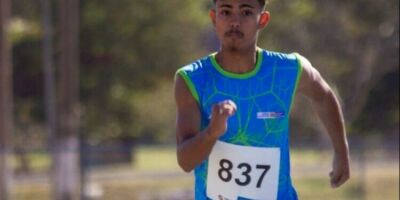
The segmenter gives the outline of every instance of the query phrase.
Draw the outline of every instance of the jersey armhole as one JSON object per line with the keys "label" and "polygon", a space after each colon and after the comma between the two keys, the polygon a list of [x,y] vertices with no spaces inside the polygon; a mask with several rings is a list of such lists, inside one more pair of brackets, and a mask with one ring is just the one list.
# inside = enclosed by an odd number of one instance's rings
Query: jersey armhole
{"label": "jersey armhole", "polygon": [[192,81],[189,76],[188,76],[184,70],[181,69],[176,72],[175,76],[179,76],[178,75],[182,77],[186,84],[189,89],[190,92],[195,100],[198,104],[199,105],[200,105],[199,96],[197,91]]}
{"label": "jersey armhole", "polygon": [[297,64],[297,75],[295,84],[292,96],[290,105],[289,110],[289,114],[291,111],[295,96],[297,92],[298,85],[300,81],[303,70],[303,67],[301,63],[300,57],[301,55],[296,52],[292,54],[294,54],[295,55]]}

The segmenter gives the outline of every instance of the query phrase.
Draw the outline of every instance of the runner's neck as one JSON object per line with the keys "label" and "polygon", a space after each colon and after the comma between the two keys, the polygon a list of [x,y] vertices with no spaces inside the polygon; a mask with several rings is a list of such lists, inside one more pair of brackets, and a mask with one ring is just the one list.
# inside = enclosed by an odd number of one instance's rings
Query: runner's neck
{"label": "runner's neck", "polygon": [[226,50],[222,48],[216,55],[216,60],[221,67],[225,70],[229,72],[240,74],[243,74],[252,71],[255,67],[255,65],[257,61],[257,50],[256,48],[248,50],[236,51]]}

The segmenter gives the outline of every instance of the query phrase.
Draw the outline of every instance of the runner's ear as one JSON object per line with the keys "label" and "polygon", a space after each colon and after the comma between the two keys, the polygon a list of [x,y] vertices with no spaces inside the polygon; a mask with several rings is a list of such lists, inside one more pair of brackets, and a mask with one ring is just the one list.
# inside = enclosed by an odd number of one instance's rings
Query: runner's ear
{"label": "runner's ear", "polygon": [[215,9],[210,9],[209,14],[211,20],[215,28],[216,20],[216,13]]}
{"label": "runner's ear", "polygon": [[262,29],[266,27],[270,20],[270,13],[267,11],[263,11],[261,14],[258,25],[259,25],[259,29]]}

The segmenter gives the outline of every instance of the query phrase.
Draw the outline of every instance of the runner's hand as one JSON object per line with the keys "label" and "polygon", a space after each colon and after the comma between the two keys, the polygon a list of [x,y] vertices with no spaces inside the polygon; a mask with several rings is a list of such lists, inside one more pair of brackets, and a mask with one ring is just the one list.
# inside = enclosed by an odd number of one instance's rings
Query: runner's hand
{"label": "runner's hand", "polygon": [[340,156],[335,154],[333,162],[333,169],[331,173],[330,171],[330,179],[331,187],[333,188],[337,188],[339,187],[347,181],[350,177],[350,173],[349,158],[347,155],[343,156]]}
{"label": "runner's hand", "polygon": [[237,109],[236,104],[231,100],[225,100],[213,105],[212,110],[211,121],[209,127],[209,133],[212,137],[217,138],[225,133],[227,129],[227,119],[235,113]]}

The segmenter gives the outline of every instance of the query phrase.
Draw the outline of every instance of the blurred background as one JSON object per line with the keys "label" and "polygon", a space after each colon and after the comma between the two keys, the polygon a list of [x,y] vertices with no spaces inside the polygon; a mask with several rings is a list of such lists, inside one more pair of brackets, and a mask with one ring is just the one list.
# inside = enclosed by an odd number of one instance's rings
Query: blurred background
{"label": "blurred background", "polygon": [[[179,68],[218,49],[218,42],[208,16],[211,5],[210,0],[120,0],[116,1],[108,0],[0,0],[1,49],[0,58],[0,104],[0,200],[88,199],[117,200],[125,199],[140,200],[193,200],[193,175],[184,173],[177,165],[175,153],[175,107],[173,93],[174,72]],[[288,0],[272,0],[267,6],[273,19],[260,35],[258,44],[261,48],[289,53],[297,52],[308,58],[333,88],[340,98],[346,122],[351,152],[352,172],[350,181],[338,189],[330,189],[328,174],[331,168],[332,148],[324,130],[306,98],[297,95],[291,117],[291,140],[293,181],[301,200],[348,200],[352,199],[385,200],[399,200],[399,0],[354,0],[350,1]]]}

